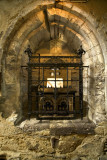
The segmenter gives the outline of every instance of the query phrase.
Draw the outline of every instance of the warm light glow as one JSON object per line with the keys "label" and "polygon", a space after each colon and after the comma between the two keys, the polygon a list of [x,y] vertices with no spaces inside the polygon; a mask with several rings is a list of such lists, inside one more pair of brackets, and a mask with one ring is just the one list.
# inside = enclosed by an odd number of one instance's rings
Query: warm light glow
{"label": "warm light glow", "polygon": [[[52,88],[50,87],[55,88],[55,78],[47,78],[47,87]],[[56,78],[56,88],[63,88],[63,78]],[[58,81],[57,82],[57,80],[58,80]]]}

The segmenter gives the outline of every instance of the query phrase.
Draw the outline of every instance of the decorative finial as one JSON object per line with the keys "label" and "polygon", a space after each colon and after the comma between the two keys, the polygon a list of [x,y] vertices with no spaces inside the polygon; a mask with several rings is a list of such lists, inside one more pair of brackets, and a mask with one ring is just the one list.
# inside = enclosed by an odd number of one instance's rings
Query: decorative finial
{"label": "decorative finial", "polygon": [[28,54],[29,57],[31,57],[33,53],[32,52],[31,47],[30,49],[30,45],[29,44],[27,48],[24,52]]}
{"label": "decorative finial", "polygon": [[81,44],[79,51],[78,49],[77,54],[81,56],[87,52],[82,48],[82,46]]}

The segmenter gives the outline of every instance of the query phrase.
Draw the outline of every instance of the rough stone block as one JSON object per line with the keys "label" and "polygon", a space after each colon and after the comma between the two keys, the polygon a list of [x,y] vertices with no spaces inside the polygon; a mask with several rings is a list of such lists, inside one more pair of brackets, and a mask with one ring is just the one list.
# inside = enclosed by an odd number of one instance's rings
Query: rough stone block
{"label": "rough stone block", "polygon": [[100,157],[99,160],[107,160],[107,155],[104,155]]}
{"label": "rough stone block", "polygon": [[91,31],[92,30],[88,27],[86,23],[84,23],[81,27],[81,29],[85,32],[87,33],[85,34],[89,34]]}
{"label": "rough stone block", "polygon": [[101,128],[100,126],[95,128],[95,133],[99,135],[104,135],[104,127],[102,126]]}

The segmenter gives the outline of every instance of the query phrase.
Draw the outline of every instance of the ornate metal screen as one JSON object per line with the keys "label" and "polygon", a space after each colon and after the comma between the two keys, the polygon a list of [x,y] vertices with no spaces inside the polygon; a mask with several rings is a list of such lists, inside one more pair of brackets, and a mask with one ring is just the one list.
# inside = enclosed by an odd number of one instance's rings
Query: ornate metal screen
{"label": "ornate metal screen", "polygon": [[28,71],[28,113],[29,117],[34,116],[39,119],[71,119],[79,117],[83,118],[83,67],[87,67],[88,66],[83,66],[82,59],[82,53],[85,51],[81,48],[76,56],[43,56],[37,55],[39,56],[34,56],[31,51],[28,47],[25,52],[27,52],[29,57],[29,61],[27,65]]}

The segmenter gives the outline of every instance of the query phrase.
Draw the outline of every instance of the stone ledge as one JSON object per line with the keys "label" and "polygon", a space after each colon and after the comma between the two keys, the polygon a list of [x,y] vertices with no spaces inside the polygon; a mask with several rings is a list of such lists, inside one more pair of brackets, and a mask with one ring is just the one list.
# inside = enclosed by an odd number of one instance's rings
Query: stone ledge
{"label": "stone ledge", "polygon": [[74,124],[67,124],[69,125],[65,127],[65,126],[58,127],[60,126],[56,127],[50,128],[50,134],[53,135],[62,135],[65,136],[63,135],[77,134],[83,134],[81,135],[86,134],[91,134],[91,135],[95,134],[94,129],[95,129],[95,125],[91,123],[88,124],[80,123],[79,124],[74,126]]}
{"label": "stone ledge", "polygon": [[58,120],[50,121],[40,121],[35,119],[31,119],[31,120],[28,121],[28,120],[22,122],[18,127],[22,129],[25,132],[31,132],[47,130],[47,128],[50,132],[50,135],[66,135],[75,134],[79,134],[83,135],[84,134],[88,135],[93,134],[91,135],[95,134],[94,129],[95,131],[95,127],[96,127],[94,123],[90,122],[87,120],[86,119],[84,120],[76,119],[78,120],[64,120],[56,121]]}

